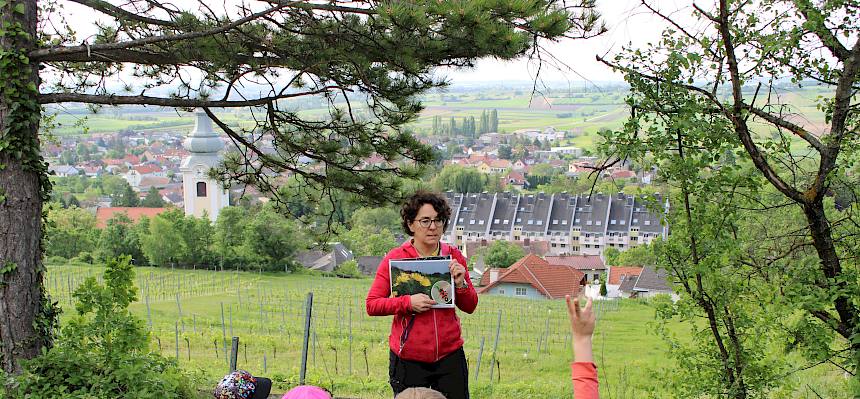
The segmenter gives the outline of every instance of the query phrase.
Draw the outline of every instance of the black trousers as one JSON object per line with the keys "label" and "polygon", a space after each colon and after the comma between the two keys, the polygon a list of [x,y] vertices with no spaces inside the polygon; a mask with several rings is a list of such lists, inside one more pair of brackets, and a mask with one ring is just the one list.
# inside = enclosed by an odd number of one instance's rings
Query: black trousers
{"label": "black trousers", "polygon": [[405,360],[398,357],[394,352],[390,352],[389,380],[395,396],[404,390],[411,387],[424,387],[431,388],[440,392],[448,399],[469,399],[468,378],[468,367],[463,349],[461,348],[434,363],[428,363]]}

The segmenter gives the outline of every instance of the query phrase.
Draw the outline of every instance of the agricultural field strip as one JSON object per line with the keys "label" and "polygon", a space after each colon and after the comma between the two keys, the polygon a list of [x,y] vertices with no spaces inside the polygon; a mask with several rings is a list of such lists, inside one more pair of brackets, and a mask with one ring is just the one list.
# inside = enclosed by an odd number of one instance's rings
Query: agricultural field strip
{"label": "agricultural field strip", "polygon": [[[311,284],[289,284],[283,287],[268,276],[248,273],[156,270],[143,268],[138,273],[136,284],[141,290],[139,301],[132,306],[133,312],[148,324],[146,305],[147,290],[153,326],[153,339],[164,355],[175,356],[175,341],[178,334],[180,360],[207,371],[207,376],[217,374],[223,353],[222,335],[237,335],[243,338],[243,351],[239,360],[261,368],[264,356],[268,362],[265,368],[289,375],[298,369],[306,291],[313,290],[315,299],[313,324],[315,336],[310,357],[311,367],[319,371],[325,360],[331,374],[336,367],[341,374],[349,369],[348,358],[352,357],[354,373],[385,369],[390,318],[372,318],[365,315],[363,299],[370,280],[351,282],[346,290],[338,279],[314,277]],[[504,308],[497,352],[498,368],[505,374],[522,361],[552,355],[557,384],[566,380],[566,364],[569,359],[569,339],[566,316],[558,301],[521,301],[516,307],[501,298],[482,297],[480,310],[472,315],[461,315],[470,367],[474,375],[482,337],[484,345],[480,380],[487,380],[498,317],[497,308]],[[59,301],[68,312],[72,309],[68,288],[74,289],[88,277],[100,275],[100,268],[50,267],[46,282],[54,299]],[[334,366],[331,356],[336,350],[346,351]],[[224,330],[222,334],[220,306],[223,302],[225,312]],[[351,320],[353,348],[349,350],[349,324]],[[368,365],[364,359],[364,351],[368,352]],[[285,355],[291,360],[285,363],[281,360]],[[179,306],[175,303],[179,292]]]}

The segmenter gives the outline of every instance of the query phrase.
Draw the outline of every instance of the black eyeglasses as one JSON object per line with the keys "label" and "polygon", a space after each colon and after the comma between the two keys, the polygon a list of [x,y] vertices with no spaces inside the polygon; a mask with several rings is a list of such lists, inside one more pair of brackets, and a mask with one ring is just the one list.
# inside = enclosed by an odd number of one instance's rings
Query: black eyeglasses
{"label": "black eyeglasses", "polygon": [[438,227],[442,227],[447,223],[447,219],[437,218],[433,219],[428,218],[424,218],[420,219],[414,220],[418,222],[420,226],[424,228],[428,228],[433,224]]}

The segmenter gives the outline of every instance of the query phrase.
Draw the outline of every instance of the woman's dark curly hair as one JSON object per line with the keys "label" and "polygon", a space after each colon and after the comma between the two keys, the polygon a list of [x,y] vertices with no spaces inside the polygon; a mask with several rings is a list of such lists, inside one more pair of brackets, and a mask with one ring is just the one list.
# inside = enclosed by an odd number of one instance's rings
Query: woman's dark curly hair
{"label": "woman's dark curly hair", "polygon": [[451,216],[451,209],[447,202],[446,198],[440,194],[423,190],[419,190],[405,201],[400,211],[402,226],[406,234],[411,236],[415,234],[410,230],[409,225],[416,217],[420,208],[425,204],[431,204],[438,215],[436,217],[443,220],[442,232],[446,229]]}

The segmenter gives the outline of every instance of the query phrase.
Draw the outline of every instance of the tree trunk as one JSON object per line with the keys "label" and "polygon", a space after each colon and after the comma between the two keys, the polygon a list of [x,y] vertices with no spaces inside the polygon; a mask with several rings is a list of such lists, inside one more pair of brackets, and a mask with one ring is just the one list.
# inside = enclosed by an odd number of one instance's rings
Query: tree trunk
{"label": "tree trunk", "polygon": [[[833,296],[833,304],[838,316],[838,321],[832,327],[843,337],[850,342],[855,329],[858,317],[856,308],[851,304],[851,300],[846,293],[851,291],[847,288],[847,283],[843,278],[843,271],[841,267],[841,262],[834,244],[830,224],[825,213],[822,200],[802,205],[808,223],[813,244],[820,260],[821,273],[830,281],[822,282],[823,286],[834,285],[829,289],[837,294]],[[853,343],[852,348],[857,351],[859,344]]]}
{"label": "tree trunk", "polygon": [[[7,90],[11,84],[8,76],[4,76],[0,88],[0,112],[0,142],[6,140],[12,146],[5,149],[0,145],[0,366],[7,372],[20,372],[20,360],[36,357],[49,340],[45,330],[38,327],[43,302],[43,266],[41,262],[41,243],[42,227],[41,223],[42,199],[39,168],[30,167],[34,161],[41,162],[40,157],[34,160],[30,152],[16,154],[17,146],[32,146],[34,141],[38,146],[38,122],[22,129],[10,128],[10,115],[20,103]],[[18,54],[23,49],[32,48],[36,30],[37,0],[18,0],[0,9],[0,21],[3,25],[19,23],[30,37],[14,36],[0,36],[0,50],[6,54]],[[38,71],[36,65],[28,65],[24,73],[25,79],[38,85]],[[16,4],[23,4],[26,10],[23,14],[13,10]],[[38,107],[35,111],[38,117]]]}

